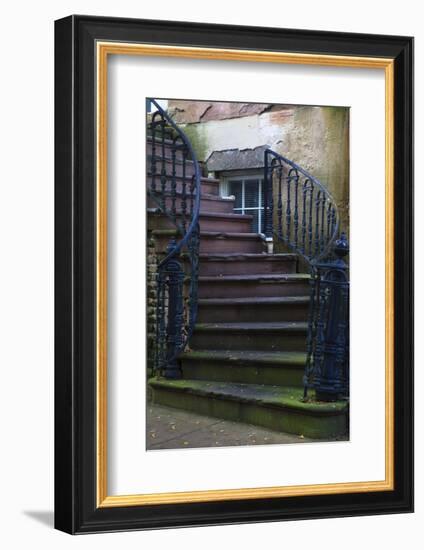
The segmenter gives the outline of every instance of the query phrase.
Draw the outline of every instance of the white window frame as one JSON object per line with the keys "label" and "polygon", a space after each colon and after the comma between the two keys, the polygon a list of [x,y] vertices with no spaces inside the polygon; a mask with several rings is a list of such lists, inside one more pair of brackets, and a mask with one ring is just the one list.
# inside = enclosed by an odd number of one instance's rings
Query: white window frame
{"label": "white window frame", "polygon": [[[258,233],[261,233],[261,229],[263,218],[264,205],[262,203],[262,189],[264,177],[263,176],[263,172],[249,173],[239,172],[223,177],[221,182],[220,191],[221,196],[231,196],[229,193],[229,181],[238,181],[242,182],[242,208],[234,208],[234,212],[244,214],[248,214],[254,211],[258,211]],[[251,180],[258,180],[258,207],[245,207],[245,182]]]}

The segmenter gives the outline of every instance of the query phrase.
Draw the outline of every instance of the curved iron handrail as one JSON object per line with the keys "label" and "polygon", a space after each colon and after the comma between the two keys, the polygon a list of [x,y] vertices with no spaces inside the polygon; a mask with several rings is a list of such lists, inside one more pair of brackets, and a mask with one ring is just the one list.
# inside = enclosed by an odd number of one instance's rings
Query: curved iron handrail
{"label": "curved iron handrail", "polygon": [[[338,235],[340,222],[337,204],[330,193],[320,181],[291,160],[270,149],[266,149],[264,153],[264,206],[265,236],[271,239],[274,235],[301,256],[311,265],[328,256]],[[274,208],[274,197],[275,191],[277,196],[277,209]],[[291,189],[292,183],[294,188],[291,196]],[[278,181],[274,187],[274,179]],[[285,195],[283,188],[286,184]]]}
{"label": "curved iron handrail", "polygon": [[194,181],[195,179],[195,197],[191,223],[182,239],[178,242],[171,252],[161,261],[159,265],[163,265],[173,257],[179,254],[184,246],[186,246],[190,237],[193,233],[199,221],[200,207],[200,180],[201,178],[200,169],[196,155],[189,140],[184,132],[179,128],[168,114],[160,106],[153,98],[150,102],[156,107],[157,111],[177,133],[182,140],[189,153],[189,155],[194,164],[195,170]]}
{"label": "curved iron handrail", "polygon": [[[200,237],[199,223],[201,172],[196,155],[188,138],[156,100],[151,99],[151,104],[155,106],[156,110],[152,117],[150,128],[152,132],[151,142],[152,152],[148,174],[151,178],[151,184],[148,192],[162,213],[174,224],[177,230],[177,235],[172,237],[166,249],[165,256],[157,265],[156,322],[156,337],[155,370],[169,378],[179,378],[181,374],[177,359],[179,354],[184,350],[193,331],[197,316],[198,257]],[[156,155],[156,132],[160,132],[159,145],[162,155]],[[195,171],[190,177],[186,174],[188,159]],[[179,161],[183,175],[177,176],[177,152],[181,155]],[[181,251],[187,250],[188,263],[181,261]],[[160,191],[156,189],[156,177],[160,178]],[[181,190],[177,192],[177,179],[181,180]],[[166,149],[171,150],[171,159],[166,157]],[[157,164],[161,164],[161,172],[157,173]],[[171,164],[170,172],[166,169],[167,163]],[[188,289],[188,296],[184,294],[184,288]],[[189,191],[187,194],[187,182],[189,182]],[[181,201],[177,209],[177,200]],[[190,273],[185,272],[189,266]],[[187,279],[190,283],[185,286]],[[180,216],[181,223],[177,222]],[[166,138],[167,133],[171,139]]]}

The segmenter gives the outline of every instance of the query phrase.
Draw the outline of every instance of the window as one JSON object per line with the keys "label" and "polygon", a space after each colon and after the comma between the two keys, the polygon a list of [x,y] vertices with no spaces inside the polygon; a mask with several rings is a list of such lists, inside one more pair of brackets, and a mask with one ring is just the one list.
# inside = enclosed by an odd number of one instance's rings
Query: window
{"label": "window", "polygon": [[264,204],[263,195],[263,179],[253,176],[247,177],[242,176],[238,177],[232,177],[227,180],[227,191],[228,195],[235,195],[234,211],[238,213],[251,215],[253,216],[252,227],[252,232],[259,233],[263,232],[264,228],[263,215]]}

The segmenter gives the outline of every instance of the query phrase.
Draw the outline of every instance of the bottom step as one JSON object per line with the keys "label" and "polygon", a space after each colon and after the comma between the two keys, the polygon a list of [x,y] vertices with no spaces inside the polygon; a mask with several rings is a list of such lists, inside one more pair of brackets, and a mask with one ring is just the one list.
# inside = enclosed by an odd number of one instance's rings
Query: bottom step
{"label": "bottom step", "polygon": [[154,378],[149,381],[152,392],[152,399],[154,403],[186,410],[209,416],[261,426],[277,431],[290,433],[318,439],[326,439],[345,438],[348,432],[348,404],[344,401],[330,403],[302,401],[303,389],[249,384],[216,382],[195,380],[169,380],[161,378]]}

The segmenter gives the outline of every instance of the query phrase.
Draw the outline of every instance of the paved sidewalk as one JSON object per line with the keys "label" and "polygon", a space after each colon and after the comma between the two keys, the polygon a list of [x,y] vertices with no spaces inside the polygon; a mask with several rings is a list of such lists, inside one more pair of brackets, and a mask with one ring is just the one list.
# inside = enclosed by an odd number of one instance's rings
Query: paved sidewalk
{"label": "paved sidewalk", "polygon": [[312,442],[313,440],[300,436],[272,431],[252,425],[229,421],[203,416],[180,410],[157,405],[148,404],[147,411],[147,450],[164,449],[191,448],[256,445]]}

